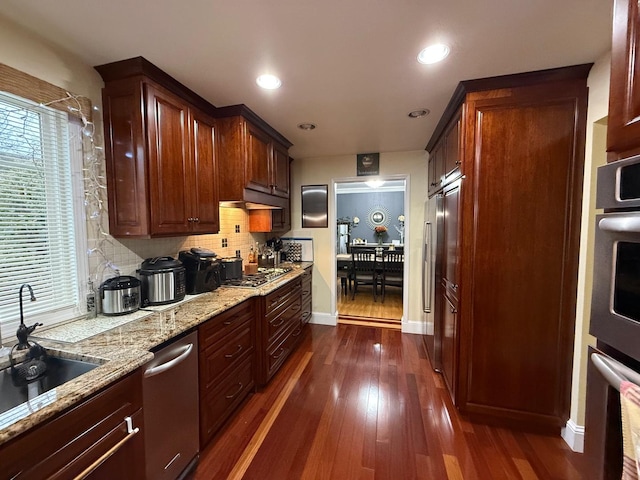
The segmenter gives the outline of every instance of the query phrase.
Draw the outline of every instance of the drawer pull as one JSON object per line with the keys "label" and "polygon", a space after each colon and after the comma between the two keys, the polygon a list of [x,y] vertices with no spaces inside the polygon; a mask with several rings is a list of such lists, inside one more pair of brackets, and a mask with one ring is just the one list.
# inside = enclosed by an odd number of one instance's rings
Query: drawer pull
{"label": "drawer pull", "polygon": [[273,354],[272,357],[273,359],[277,359],[280,358],[285,351],[286,350],[282,347],[281,347],[278,354]]}
{"label": "drawer pull", "polygon": [[243,349],[242,345],[238,344],[240,345],[237,345],[237,350],[233,353],[224,355],[225,358],[230,359],[236,357]]}
{"label": "drawer pull", "polygon": [[243,384],[241,382],[237,385],[239,385],[239,387],[237,391],[230,395],[226,395],[226,399],[232,399],[236,396],[241,392],[243,388]]}
{"label": "drawer pull", "polygon": [[292,337],[296,337],[300,335],[302,332],[302,328],[300,327],[290,335],[292,335]]}
{"label": "drawer pull", "polygon": [[277,323],[272,323],[272,327],[276,327],[275,328],[279,327],[285,323],[285,319],[282,317],[280,317],[280,321]]}
{"label": "drawer pull", "polygon": [[139,432],[139,427],[132,428],[132,421],[131,417],[126,417],[125,420],[127,427],[128,434],[106,452],[88,467],[79,474],[74,480],[81,480],[87,477],[101,465],[112,456],[128,441]]}
{"label": "drawer pull", "polygon": [[235,319],[236,318],[233,318],[229,320],[223,322],[223,325],[228,326],[232,324]]}

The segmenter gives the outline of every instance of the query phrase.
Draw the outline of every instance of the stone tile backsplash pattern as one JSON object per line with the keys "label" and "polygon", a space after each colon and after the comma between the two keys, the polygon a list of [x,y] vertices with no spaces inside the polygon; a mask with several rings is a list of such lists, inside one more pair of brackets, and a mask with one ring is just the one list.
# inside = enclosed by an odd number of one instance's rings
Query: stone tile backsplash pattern
{"label": "stone tile backsplash pattern", "polygon": [[[124,275],[135,275],[135,271],[145,259],[160,256],[170,256],[177,258],[179,251],[195,247],[202,247],[212,250],[217,253],[219,257],[226,257],[235,256],[237,250],[241,251],[241,257],[246,261],[251,246],[257,242],[264,243],[266,234],[260,233],[253,234],[249,232],[249,217],[248,212],[240,208],[220,208],[220,233],[210,235],[197,235],[185,237],[174,237],[155,239],[117,239],[110,237],[108,242],[104,242],[102,250],[108,261]],[[103,281],[115,275],[115,271],[108,267],[101,255],[94,254],[89,257],[89,266],[92,279],[99,284]],[[96,238],[88,238],[89,248],[96,243]],[[223,238],[227,240],[225,249],[221,247]]]}

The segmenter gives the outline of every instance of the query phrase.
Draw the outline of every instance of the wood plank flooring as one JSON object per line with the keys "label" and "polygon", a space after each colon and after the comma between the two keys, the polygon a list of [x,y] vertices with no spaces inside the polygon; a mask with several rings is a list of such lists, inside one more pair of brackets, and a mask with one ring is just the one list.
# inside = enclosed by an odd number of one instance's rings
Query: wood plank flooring
{"label": "wood plank flooring", "polygon": [[401,289],[393,287],[387,287],[385,295],[385,300],[383,304],[379,294],[376,302],[373,301],[373,294],[372,287],[368,286],[359,286],[358,292],[351,301],[351,293],[344,294],[339,290],[337,293],[337,310],[340,317],[363,317],[371,319],[381,319],[387,322],[391,321],[399,324],[401,320],[403,312],[402,293]]}
{"label": "wood plank flooring", "polygon": [[537,435],[469,423],[460,417],[451,403],[440,376],[431,369],[420,336],[405,334],[395,330],[348,325],[334,327],[309,325],[300,346],[266,388],[251,396],[233,418],[202,452],[198,468],[190,478],[194,480],[228,479],[283,480],[290,479],[327,480],[488,479],[585,479],[582,455],[572,452],[561,438]]}

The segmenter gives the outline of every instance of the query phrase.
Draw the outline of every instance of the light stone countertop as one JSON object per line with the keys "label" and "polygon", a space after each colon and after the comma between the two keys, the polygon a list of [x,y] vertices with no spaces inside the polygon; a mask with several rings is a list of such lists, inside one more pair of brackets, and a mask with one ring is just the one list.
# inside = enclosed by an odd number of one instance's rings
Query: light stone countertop
{"label": "light stone countertop", "polygon": [[[262,286],[254,288],[236,287],[221,287],[212,292],[192,296],[186,301],[168,305],[161,311],[140,311],[117,317],[98,317],[92,320],[79,320],[34,332],[33,339],[55,355],[80,360],[85,359],[100,364],[100,366],[37,397],[46,397],[48,404],[36,410],[31,401],[21,405],[28,406],[24,411],[35,410],[19,420],[7,422],[0,413],[0,445],[79,402],[140,367],[153,358],[152,349],[193,328],[211,318],[252,297],[266,295],[301,275],[305,268],[312,266],[312,261],[293,264],[293,270]],[[93,324],[88,328],[83,322],[100,322],[101,318],[104,323],[105,331],[97,331]],[[9,367],[9,357],[0,357],[0,369]],[[71,342],[66,340],[81,338],[81,340]],[[116,323],[115,327],[110,326],[112,321]]]}

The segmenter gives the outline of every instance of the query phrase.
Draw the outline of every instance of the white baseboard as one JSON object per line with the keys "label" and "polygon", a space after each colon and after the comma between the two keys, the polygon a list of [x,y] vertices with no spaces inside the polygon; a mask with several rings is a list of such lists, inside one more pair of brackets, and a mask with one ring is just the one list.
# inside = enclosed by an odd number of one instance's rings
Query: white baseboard
{"label": "white baseboard", "polygon": [[584,449],[584,433],[585,429],[584,426],[578,425],[570,419],[567,423],[565,427],[561,431],[561,435],[562,437],[572,450],[579,453],[583,453]]}
{"label": "white baseboard", "polygon": [[401,328],[402,333],[416,334],[423,335],[427,333],[427,325],[425,322],[417,321],[408,321],[406,322],[402,322],[402,330]]}
{"label": "white baseboard", "polygon": [[337,324],[337,316],[325,313],[312,312],[312,316],[309,323],[314,324],[334,326],[338,325]]}

